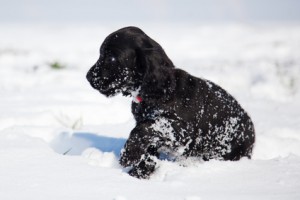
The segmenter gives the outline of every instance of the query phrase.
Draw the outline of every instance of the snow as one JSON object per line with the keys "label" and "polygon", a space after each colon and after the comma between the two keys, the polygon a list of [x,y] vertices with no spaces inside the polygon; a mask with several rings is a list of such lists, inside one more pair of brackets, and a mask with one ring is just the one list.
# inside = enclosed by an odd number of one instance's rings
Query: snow
{"label": "snow", "polygon": [[[131,111],[131,98],[121,97],[106,98],[91,88],[85,78],[86,73],[98,58],[100,44],[108,34],[122,26],[70,26],[4,25],[0,25],[0,194],[0,199],[50,199],[113,199],[117,200],[154,199],[190,200],[209,199],[300,199],[300,34],[300,25],[259,25],[247,24],[187,26],[140,26],[147,34],[161,44],[175,65],[195,75],[212,81],[222,86],[236,98],[250,115],[254,122],[257,136],[252,160],[244,159],[237,162],[212,161],[203,162],[193,158],[176,163],[164,160],[159,161],[159,167],[149,180],[140,180],[130,177],[118,163],[119,153],[135,123]],[[62,69],[52,69],[49,64],[57,62],[66,67]]]}

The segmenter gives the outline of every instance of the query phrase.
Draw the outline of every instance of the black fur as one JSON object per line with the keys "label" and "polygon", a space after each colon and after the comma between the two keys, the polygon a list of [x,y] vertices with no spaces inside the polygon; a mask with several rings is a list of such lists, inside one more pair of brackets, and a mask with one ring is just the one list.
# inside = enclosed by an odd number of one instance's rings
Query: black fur
{"label": "black fur", "polygon": [[197,157],[207,161],[211,159],[228,160],[238,160],[242,157],[250,158],[255,139],[254,126],[249,116],[234,98],[223,89],[210,81],[195,77],[180,69],[176,69],[160,45],[150,38],[141,30],[135,27],[127,27],[110,34],[104,41],[100,49],[100,58],[87,74],[87,78],[92,86],[108,97],[121,93],[126,96],[136,94],[142,98],[142,102],[132,102],[132,112],[136,120],[136,127],[132,130],[124,148],[121,153],[120,162],[123,167],[132,167],[128,174],[140,178],[148,178],[155,169],[157,160],[161,153],[175,155],[176,158],[189,157]]}

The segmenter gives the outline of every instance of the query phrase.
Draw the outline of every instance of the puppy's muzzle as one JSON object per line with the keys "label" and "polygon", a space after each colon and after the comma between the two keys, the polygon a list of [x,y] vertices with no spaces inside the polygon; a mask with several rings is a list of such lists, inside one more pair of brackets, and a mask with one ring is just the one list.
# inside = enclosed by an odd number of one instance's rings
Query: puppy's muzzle
{"label": "puppy's muzzle", "polygon": [[95,72],[95,66],[93,66],[88,72],[86,76],[86,78],[89,82],[93,88],[98,89],[99,89],[99,80],[97,72]]}

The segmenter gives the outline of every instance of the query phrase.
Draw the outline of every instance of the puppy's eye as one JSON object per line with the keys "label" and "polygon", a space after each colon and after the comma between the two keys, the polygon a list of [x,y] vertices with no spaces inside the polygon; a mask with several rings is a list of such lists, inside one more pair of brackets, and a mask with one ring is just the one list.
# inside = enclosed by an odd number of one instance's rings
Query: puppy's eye
{"label": "puppy's eye", "polygon": [[111,62],[115,62],[116,60],[116,58],[115,57],[111,57],[110,60]]}

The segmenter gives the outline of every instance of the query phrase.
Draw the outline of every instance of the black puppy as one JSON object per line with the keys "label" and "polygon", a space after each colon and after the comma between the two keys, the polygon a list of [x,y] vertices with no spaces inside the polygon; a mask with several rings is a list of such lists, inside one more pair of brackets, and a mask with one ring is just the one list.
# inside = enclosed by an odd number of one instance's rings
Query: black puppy
{"label": "black puppy", "polygon": [[121,93],[126,96],[130,95],[134,97],[132,104],[132,112],[136,120],[136,127],[132,130],[124,148],[121,153],[120,164],[125,167],[132,167],[129,174],[138,178],[147,178],[155,169],[157,160],[160,154],[171,155],[175,158],[197,157],[206,161],[211,159],[226,160],[238,160],[242,157],[251,158],[255,137],[254,126],[249,116],[234,98],[223,89],[210,81],[194,77],[186,72],[175,67],[160,45],[150,38],[141,29],[134,27],[126,27],[111,34],[105,39],[100,49],[100,58],[87,74],[87,79],[93,87],[108,97]]}

